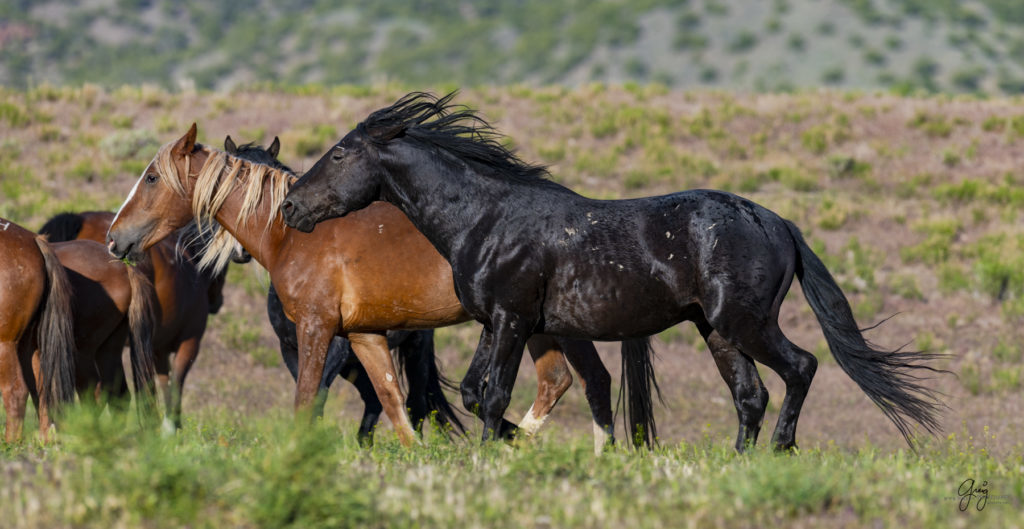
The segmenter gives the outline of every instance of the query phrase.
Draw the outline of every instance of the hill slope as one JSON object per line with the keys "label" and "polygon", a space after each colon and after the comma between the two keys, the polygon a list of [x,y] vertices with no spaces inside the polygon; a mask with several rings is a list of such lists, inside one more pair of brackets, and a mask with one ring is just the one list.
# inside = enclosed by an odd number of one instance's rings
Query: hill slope
{"label": "hill slope", "polygon": [[361,84],[387,79],[412,84],[455,83],[461,85],[525,83],[578,85],[590,81],[654,81],[677,87],[709,86],[778,91],[827,85],[854,88],[1000,93],[1024,93],[1024,4],[1010,0],[977,0],[970,2],[916,0],[622,0],[550,2],[546,0],[488,1],[385,0],[352,2],[341,8],[333,2],[310,0],[258,1],[244,4],[162,0],[104,0],[31,2],[6,0],[0,4],[0,83],[22,87],[43,82],[64,83],[96,82],[108,86],[149,81],[169,87],[230,88],[255,82]]}

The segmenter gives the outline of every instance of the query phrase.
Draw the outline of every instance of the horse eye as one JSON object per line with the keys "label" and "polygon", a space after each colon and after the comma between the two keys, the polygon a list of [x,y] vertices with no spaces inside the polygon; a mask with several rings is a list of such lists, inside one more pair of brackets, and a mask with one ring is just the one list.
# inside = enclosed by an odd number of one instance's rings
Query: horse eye
{"label": "horse eye", "polygon": [[158,179],[158,175],[150,173],[146,175],[145,180],[147,184],[151,184],[155,183]]}
{"label": "horse eye", "polygon": [[334,149],[332,152],[332,159],[336,161],[340,161],[343,157],[345,153],[344,147],[334,147]]}

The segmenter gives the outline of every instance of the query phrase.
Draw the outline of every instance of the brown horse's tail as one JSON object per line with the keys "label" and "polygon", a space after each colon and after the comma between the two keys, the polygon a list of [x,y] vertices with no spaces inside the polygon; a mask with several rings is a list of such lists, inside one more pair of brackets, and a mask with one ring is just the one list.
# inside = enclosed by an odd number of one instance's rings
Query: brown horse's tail
{"label": "brown horse's tail", "polygon": [[127,266],[129,281],[131,289],[131,300],[128,312],[131,340],[130,345],[130,355],[135,393],[140,413],[145,414],[155,411],[156,394],[154,381],[155,377],[154,342],[153,338],[156,330],[157,322],[156,293],[153,284],[139,268],[134,266]]}
{"label": "brown horse's tail", "polygon": [[75,369],[74,364],[76,352],[73,323],[72,300],[72,288],[65,269],[44,238],[37,236],[36,241],[43,258],[48,280],[48,288],[41,313],[38,328],[38,342],[42,380],[39,390],[41,403],[53,412],[63,403],[73,400],[75,385]]}

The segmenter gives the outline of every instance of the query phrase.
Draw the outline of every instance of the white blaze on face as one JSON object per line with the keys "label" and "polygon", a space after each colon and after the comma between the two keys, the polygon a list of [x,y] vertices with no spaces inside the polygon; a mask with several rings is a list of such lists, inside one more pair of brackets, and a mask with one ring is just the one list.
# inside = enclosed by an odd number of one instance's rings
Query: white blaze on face
{"label": "white blaze on face", "polygon": [[124,208],[133,198],[146,173],[145,169],[131,190],[128,196],[124,202],[118,210],[111,224],[112,225],[117,222],[118,219],[121,212]]}

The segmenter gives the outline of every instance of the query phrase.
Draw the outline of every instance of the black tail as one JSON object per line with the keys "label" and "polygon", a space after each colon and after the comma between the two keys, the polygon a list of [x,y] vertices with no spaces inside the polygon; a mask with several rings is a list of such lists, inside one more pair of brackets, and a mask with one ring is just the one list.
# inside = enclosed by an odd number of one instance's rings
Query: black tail
{"label": "black tail", "polygon": [[400,366],[406,374],[406,380],[410,380],[414,374],[409,373],[409,369],[416,369],[412,366],[426,366],[427,372],[426,380],[425,397],[427,408],[434,416],[438,426],[447,431],[446,425],[450,425],[452,430],[461,435],[465,432],[465,428],[459,419],[456,411],[452,408],[445,395],[444,388],[454,391],[459,391],[458,386],[442,374],[437,364],[433,339],[434,335],[433,331],[427,332],[414,332],[411,338],[420,341],[413,349],[418,354],[425,355],[421,362],[408,362],[404,355],[398,354],[398,361]]}
{"label": "black tail", "polygon": [[657,432],[653,411],[652,386],[660,401],[661,393],[656,380],[652,362],[653,350],[650,343],[651,337],[623,341],[621,350],[622,362],[622,369],[619,399],[620,404],[625,401],[625,419],[630,439],[637,448],[642,444],[652,447],[657,438]]}
{"label": "black tail", "polygon": [[76,349],[73,325],[72,288],[65,269],[48,244],[43,238],[35,238],[43,258],[48,280],[48,288],[40,316],[38,328],[38,345],[40,352],[40,368],[42,376],[42,383],[39,389],[41,403],[50,409],[51,416],[57,411],[60,404],[74,400],[75,370],[74,364]]}
{"label": "black tail", "polygon": [[156,292],[152,283],[138,267],[127,266],[129,281],[131,289],[131,300],[128,312],[131,342],[130,347],[130,355],[137,406],[141,415],[148,416],[155,413],[156,394],[155,389],[155,359],[153,339],[158,323]]}
{"label": "black tail", "polygon": [[62,242],[74,240],[77,238],[83,227],[84,219],[80,214],[76,213],[65,212],[57,215],[48,220],[39,231],[39,234],[46,235],[50,242]]}
{"label": "black tail", "polygon": [[835,360],[895,425],[909,444],[913,447],[912,421],[917,423],[930,433],[935,434],[941,430],[937,414],[944,407],[934,391],[920,384],[922,377],[912,374],[918,370],[925,370],[937,373],[949,373],[922,363],[937,356],[925,352],[877,349],[865,339],[854,318],[848,301],[825,266],[806,243],[797,227],[789,221],[785,221],[799,252],[800,262],[796,272],[807,300],[817,317]]}

